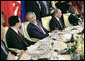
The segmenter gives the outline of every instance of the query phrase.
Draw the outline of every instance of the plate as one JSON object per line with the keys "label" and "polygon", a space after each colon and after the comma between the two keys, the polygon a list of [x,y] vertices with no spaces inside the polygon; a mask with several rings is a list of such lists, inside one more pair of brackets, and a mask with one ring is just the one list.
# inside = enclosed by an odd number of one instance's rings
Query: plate
{"label": "plate", "polygon": [[67,44],[63,42],[58,42],[60,43],[54,43],[53,48],[54,50],[61,51],[67,48]]}
{"label": "plate", "polygon": [[35,56],[40,56],[45,54],[46,53],[48,52],[44,50],[35,50],[33,51],[28,51],[28,55]]}
{"label": "plate", "polygon": [[59,55],[59,60],[71,60],[71,56],[69,55]]}
{"label": "plate", "polygon": [[71,37],[72,37],[72,33],[64,32],[59,32],[61,33],[56,33],[58,34],[54,35],[54,38],[60,40],[58,41],[66,42],[70,41]]}

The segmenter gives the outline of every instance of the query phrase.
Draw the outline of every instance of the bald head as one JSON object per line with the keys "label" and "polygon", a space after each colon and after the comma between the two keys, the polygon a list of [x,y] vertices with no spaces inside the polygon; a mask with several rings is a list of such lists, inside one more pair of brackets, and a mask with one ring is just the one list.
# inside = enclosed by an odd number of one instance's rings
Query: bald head
{"label": "bald head", "polygon": [[53,16],[55,16],[59,18],[62,16],[62,13],[60,9],[56,9],[53,13]]}

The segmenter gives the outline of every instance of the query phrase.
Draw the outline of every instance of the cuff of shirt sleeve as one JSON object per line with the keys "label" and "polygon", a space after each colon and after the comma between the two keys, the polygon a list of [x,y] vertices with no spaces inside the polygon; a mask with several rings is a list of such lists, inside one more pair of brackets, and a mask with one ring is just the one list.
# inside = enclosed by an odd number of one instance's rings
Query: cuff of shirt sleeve
{"label": "cuff of shirt sleeve", "polygon": [[19,57],[15,56],[15,60],[18,60],[18,58]]}
{"label": "cuff of shirt sleeve", "polygon": [[51,35],[52,37],[52,33],[48,33],[50,37]]}

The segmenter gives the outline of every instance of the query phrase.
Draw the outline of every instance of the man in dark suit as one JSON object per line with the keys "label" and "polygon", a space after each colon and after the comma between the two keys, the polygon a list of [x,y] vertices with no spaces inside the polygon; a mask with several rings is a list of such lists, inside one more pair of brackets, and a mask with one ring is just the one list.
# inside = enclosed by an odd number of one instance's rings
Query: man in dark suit
{"label": "man in dark suit", "polygon": [[41,17],[43,17],[51,15],[50,10],[51,12],[52,7],[49,1],[40,1],[41,7]]}
{"label": "man in dark suit", "polygon": [[72,6],[69,7],[69,12],[71,13],[68,19],[69,19],[70,24],[74,26],[80,25],[77,23],[82,20],[80,19],[79,18],[76,14],[75,12],[75,8]]}
{"label": "man in dark suit", "polygon": [[19,54],[7,48],[3,40],[4,39],[5,31],[2,25],[1,26],[1,60],[19,60],[17,59],[23,57],[21,56],[27,54],[29,52],[27,50],[23,51]]}
{"label": "man in dark suit", "polygon": [[[3,26],[1,26],[1,60],[5,60],[9,59],[7,60],[11,59],[9,60],[14,59],[15,61],[15,56],[18,54],[13,51],[8,49],[3,41],[4,36],[5,34]],[[10,58],[8,58],[9,56]],[[11,55],[11,53],[12,53],[12,54]],[[12,57],[10,57],[10,56],[11,56]]]}
{"label": "man in dark suit", "polygon": [[50,30],[52,31],[56,29],[58,30],[62,30],[66,27],[65,26],[64,22],[60,19],[62,15],[62,13],[60,9],[56,9],[53,13],[53,16],[50,22],[49,23]]}
{"label": "man in dark suit", "polygon": [[8,30],[6,34],[6,41],[9,49],[10,48],[15,48],[21,50],[26,50],[28,46],[29,46],[35,43],[36,42],[33,42],[29,40],[28,40],[22,35],[21,34],[18,30],[20,26],[20,24],[18,16],[11,16],[8,21],[9,21],[10,28]]}
{"label": "man in dark suit", "polygon": [[[42,25],[40,21],[36,20],[36,16],[34,12],[28,12],[26,18],[27,16],[27,18],[30,22],[31,23],[27,26],[27,30],[30,37],[35,38],[42,39],[48,36],[49,36],[49,31],[46,30]],[[56,32],[57,31],[53,31],[52,33]]]}

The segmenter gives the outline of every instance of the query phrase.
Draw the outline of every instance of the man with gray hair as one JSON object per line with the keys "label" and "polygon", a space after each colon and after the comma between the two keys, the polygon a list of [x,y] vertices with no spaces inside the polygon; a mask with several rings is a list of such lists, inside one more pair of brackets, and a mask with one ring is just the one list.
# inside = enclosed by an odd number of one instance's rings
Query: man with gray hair
{"label": "man with gray hair", "polygon": [[[50,35],[52,33],[48,33],[50,32],[46,30],[43,26],[40,21],[36,19],[36,14],[33,12],[28,12],[26,18],[27,16],[27,18],[30,22],[27,27],[27,29],[28,33],[31,38],[35,38],[42,39]],[[53,31],[51,32],[54,33],[57,31],[55,30]]]}

